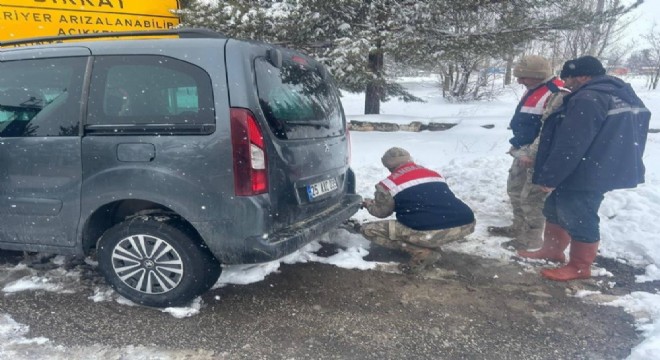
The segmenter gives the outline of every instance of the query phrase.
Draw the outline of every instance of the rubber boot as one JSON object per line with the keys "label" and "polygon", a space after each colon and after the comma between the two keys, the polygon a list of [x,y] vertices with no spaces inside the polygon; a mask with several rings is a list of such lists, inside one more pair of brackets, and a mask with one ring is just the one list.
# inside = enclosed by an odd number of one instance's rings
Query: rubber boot
{"label": "rubber boot", "polygon": [[578,279],[586,279],[591,277],[591,266],[596,257],[599,244],[599,242],[591,243],[572,241],[569,256],[570,258],[568,264],[562,267],[555,269],[545,269],[541,271],[541,275],[548,279],[556,281],[568,281]]}
{"label": "rubber boot", "polygon": [[561,226],[552,223],[546,222],[543,237],[543,243],[540,249],[535,251],[530,251],[522,250],[518,251],[518,255],[523,258],[545,260],[563,263],[567,260],[565,260],[564,250],[567,248],[571,241],[571,237]]}

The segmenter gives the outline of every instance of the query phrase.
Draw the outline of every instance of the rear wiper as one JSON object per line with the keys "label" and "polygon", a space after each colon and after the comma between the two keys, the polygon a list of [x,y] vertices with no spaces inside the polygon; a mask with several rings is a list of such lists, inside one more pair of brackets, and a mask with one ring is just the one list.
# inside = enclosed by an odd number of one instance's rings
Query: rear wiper
{"label": "rear wiper", "polygon": [[290,121],[292,120],[284,122],[288,125],[304,126],[313,127],[322,127],[327,129],[331,128],[329,122],[322,122],[324,123],[318,122],[318,123],[307,121]]}

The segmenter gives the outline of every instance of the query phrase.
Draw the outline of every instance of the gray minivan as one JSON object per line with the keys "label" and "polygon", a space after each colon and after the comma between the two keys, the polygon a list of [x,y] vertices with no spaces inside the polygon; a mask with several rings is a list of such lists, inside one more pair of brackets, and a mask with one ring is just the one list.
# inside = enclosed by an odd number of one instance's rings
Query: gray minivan
{"label": "gray minivan", "polygon": [[99,271],[119,294],[139,304],[158,307],[182,305],[209,289],[218,279],[222,265],[266,262],[287,255],[348,219],[358,210],[362,200],[355,192],[355,177],[349,166],[349,135],[337,88],[324,66],[305,54],[268,44],[234,39],[204,29],[181,29],[144,33],[120,33],[71,36],[78,41],[32,45],[35,41],[50,42],[63,38],[36,39],[0,43],[0,249],[97,256]]}

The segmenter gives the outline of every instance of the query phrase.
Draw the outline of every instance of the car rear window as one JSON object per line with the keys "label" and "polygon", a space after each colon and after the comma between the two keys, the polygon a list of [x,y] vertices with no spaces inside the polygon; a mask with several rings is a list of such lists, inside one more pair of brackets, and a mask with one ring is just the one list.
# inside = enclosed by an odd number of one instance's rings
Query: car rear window
{"label": "car rear window", "polygon": [[255,59],[255,64],[257,88],[261,107],[272,131],[278,138],[287,139],[295,139],[338,136],[344,133],[342,106],[339,99],[338,93],[329,76],[323,76],[323,71],[319,64],[308,58],[284,53],[281,67],[276,67],[264,58]]}

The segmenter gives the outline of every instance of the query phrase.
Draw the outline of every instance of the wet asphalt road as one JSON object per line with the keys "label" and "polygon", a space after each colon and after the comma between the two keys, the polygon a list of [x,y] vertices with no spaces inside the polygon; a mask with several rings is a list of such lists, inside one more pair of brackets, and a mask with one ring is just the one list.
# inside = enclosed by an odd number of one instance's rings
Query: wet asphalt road
{"label": "wet asphalt road", "polygon": [[[283,265],[280,271],[255,284],[214,289],[203,296],[203,306],[197,315],[181,319],[154,309],[123,305],[113,301],[95,302],[89,299],[96,285],[104,281],[92,270],[86,271],[75,292],[64,294],[41,291],[24,291],[9,295],[0,295],[0,313],[9,314],[16,322],[31,326],[27,338],[46,337],[50,344],[64,347],[62,353],[33,346],[15,347],[20,359],[61,358],[87,358],[92,352],[96,359],[148,359],[138,350],[159,351],[158,359],[551,359],[623,359],[640,340],[633,327],[634,320],[620,308],[590,304],[568,294],[574,285],[559,284],[541,280],[534,272],[527,272],[514,262],[500,262],[451,253],[433,269],[419,276],[377,271],[348,270],[318,263]],[[383,250],[372,254],[380,260],[405,260],[403,255]],[[0,268],[11,266],[21,258],[12,252],[0,257]],[[588,281],[583,286],[593,288],[596,284]]]}

